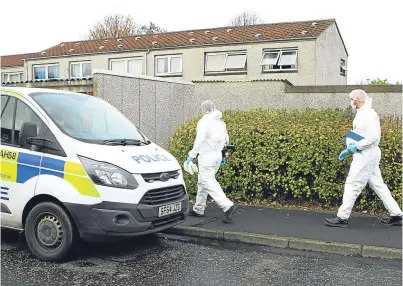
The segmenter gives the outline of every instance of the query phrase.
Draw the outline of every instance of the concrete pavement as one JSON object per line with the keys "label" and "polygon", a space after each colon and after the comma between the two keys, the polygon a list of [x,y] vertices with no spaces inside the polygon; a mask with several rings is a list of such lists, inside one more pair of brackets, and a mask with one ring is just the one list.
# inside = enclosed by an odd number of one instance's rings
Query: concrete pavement
{"label": "concrete pavement", "polygon": [[256,244],[263,244],[277,247],[310,250],[359,256],[401,259],[402,239],[402,228],[398,226],[389,226],[381,224],[380,219],[372,216],[352,215],[350,219],[348,228],[333,228],[324,225],[324,219],[335,214],[324,212],[280,209],[260,207],[239,206],[231,224],[225,224],[221,221],[223,212],[214,205],[207,205],[205,217],[201,218],[188,216],[184,224],[167,232],[187,235]]}

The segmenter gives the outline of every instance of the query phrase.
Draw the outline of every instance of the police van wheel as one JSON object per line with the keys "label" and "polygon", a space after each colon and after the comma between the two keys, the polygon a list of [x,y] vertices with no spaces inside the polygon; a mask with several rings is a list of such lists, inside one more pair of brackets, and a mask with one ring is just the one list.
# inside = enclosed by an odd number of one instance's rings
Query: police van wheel
{"label": "police van wheel", "polygon": [[31,251],[37,258],[48,261],[60,261],[65,259],[68,255],[72,247],[75,237],[73,224],[70,218],[64,209],[55,203],[49,202],[44,202],[35,206],[28,214],[25,225],[25,234],[27,243]]}

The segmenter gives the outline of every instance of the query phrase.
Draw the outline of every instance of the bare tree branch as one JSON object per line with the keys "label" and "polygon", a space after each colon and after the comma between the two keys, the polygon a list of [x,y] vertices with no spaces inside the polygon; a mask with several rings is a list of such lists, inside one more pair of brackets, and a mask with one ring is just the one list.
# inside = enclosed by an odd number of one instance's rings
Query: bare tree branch
{"label": "bare tree branch", "polygon": [[162,33],[168,31],[156,25],[152,22],[146,25],[137,26],[133,18],[129,15],[125,16],[116,14],[107,16],[101,21],[96,24],[89,30],[89,34],[88,38],[94,40],[94,39],[115,38],[135,35],[140,34],[147,34]]}
{"label": "bare tree branch", "polygon": [[89,39],[96,39],[113,38],[129,36],[137,34],[138,30],[134,20],[130,15],[126,16],[120,15],[109,15],[92,27],[89,32]]}
{"label": "bare tree branch", "polygon": [[148,22],[150,23],[147,25],[143,25],[139,28],[138,33],[141,34],[151,34],[162,33],[167,32],[167,30],[160,27],[156,25],[152,22]]}
{"label": "bare tree branch", "polygon": [[262,24],[264,22],[263,21],[256,13],[252,12],[245,11],[232,18],[231,22],[231,26],[245,26],[258,24]]}

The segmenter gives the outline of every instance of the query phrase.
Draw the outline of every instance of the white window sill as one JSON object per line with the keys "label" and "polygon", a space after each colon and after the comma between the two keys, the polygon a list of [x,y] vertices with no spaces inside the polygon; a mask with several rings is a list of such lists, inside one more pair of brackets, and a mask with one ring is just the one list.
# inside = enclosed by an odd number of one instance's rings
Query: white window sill
{"label": "white window sill", "polygon": [[239,71],[216,71],[218,72],[205,71],[204,75],[207,76],[218,76],[223,75],[221,76],[230,75],[238,75],[247,74],[247,70],[241,70]]}
{"label": "white window sill", "polygon": [[173,74],[167,73],[169,74],[156,74],[156,76],[165,77],[182,77],[183,75],[183,73],[171,73]]}
{"label": "white window sill", "polygon": [[51,79],[48,78],[46,79],[35,79],[32,81],[37,81],[52,80],[59,80],[62,78],[49,78]]}
{"label": "white window sill", "polygon": [[271,70],[263,70],[262,73],[294,73],[298,72],[298,69],[275,69]]}

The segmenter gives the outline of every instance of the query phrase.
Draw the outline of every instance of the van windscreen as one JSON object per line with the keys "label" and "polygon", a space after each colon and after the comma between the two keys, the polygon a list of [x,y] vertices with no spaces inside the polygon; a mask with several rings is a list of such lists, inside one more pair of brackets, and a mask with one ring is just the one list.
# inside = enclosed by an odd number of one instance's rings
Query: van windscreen
{"label": "van windscreen", "polygon": [[47,114],[63,133],[78,140],[90,143],[101,144],[108,142],[109,145],[114,142],[145,142],[146,140],[138,128],[114,107],[105,101],[92,96],[83,94],[65,93],[38,92],[30,95],[33,99]]}

